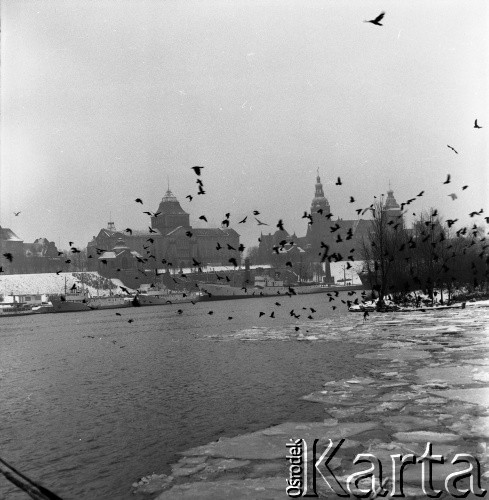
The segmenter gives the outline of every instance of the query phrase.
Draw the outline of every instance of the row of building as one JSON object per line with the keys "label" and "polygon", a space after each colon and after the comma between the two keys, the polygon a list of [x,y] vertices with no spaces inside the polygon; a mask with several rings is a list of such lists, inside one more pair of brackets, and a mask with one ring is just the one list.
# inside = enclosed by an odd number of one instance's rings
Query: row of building
{"label": "row of building", "polygon": [[[90,271],[99,271],[103,276],[112,277],[151,269],[158,270],[176,270],[209,266],[232,266],[229,259],[236,259],[238,265],[244,256],[239,250],[240,236],[234,229],[226,227],[216,228],[193,228],[190,223],[190,216],[181,206],[174,194],[168,188],[151,220],[151,226],[146,230],[118,230],[112,221],[87,243],[86,268]],[[328,264],[323,257],[325,252],[353,260],[362,260],[362,243],[368,240],[373,221],[369,219],[346,220],[333,217],[318,172],[305,235],[301,237],[282,230],[260,236],[259,245],[250,255],[253,264],[270,264],[276,267],[284,266],[288,262],[295,264],[295,269],[305,273],[299,278],[306,279],[311,278],[309,270],[313,267],[323,271],[324,282],[331,279]],[[9,229],[0,229],[0,242],[2,253],[9,252],[15,257],[6,272],[52,272],[59,269],[62,262],[55,244],[42,237],[31,244],[24,243]],[[389,189],[385,205],[386,211],[395,220],[402,219],[402,212],[394,197],[393,192]]]}

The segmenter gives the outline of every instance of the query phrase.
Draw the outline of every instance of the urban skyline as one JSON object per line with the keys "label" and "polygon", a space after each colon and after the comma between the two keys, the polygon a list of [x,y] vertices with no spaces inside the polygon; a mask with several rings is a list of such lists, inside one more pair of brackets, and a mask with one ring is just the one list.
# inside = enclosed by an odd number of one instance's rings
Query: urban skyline
{"label": "urban skyline", "polygon": [[[354,219],[357,207],[366,207],[387,188],[390,180],[399,204],[425,192],[412,206],[406,218],[435,206],[445,218],[457,219],[463,224],[474,223],[468,214],[487,205],[487,70],[487,4],[477,1],[470,10],[459,2],[401,3],[386,11],[382,28],[364,23],[386,7],[376,0],[349,4],[276,2],[229,5],[221,2],[165,3],[142,2],[137,10],[129,4],[114,5],[109,1],[95,4],[84,2],[17,3],[4,5],[2,29],[2,149],[0,222],[30,242],[43,235],[65,248],[69,240],[83,246],[111,217],[118,226],[145,227],[148,221],[142,210],[155,211],[170,179],[172,190],[195,221],[204,214],[212,228],[229,212],[235,223],[256,209],[272,227],[282,218],[289,232],[301,232],[303,211],[308,209],[317,167],[334,215]],[[192,165],[202,165],[206,194],[189,202],[184,197],[197,193]],[[260,229],[248,224],[238,227],[245,246],[256,244]],[[143,210],[132,201],[139,196],[145,202]],[[442,184],[451,173],[451,185]],[[474,130],[475,118],[483,128]],[[339,175],[344,185],[334,185]]]}

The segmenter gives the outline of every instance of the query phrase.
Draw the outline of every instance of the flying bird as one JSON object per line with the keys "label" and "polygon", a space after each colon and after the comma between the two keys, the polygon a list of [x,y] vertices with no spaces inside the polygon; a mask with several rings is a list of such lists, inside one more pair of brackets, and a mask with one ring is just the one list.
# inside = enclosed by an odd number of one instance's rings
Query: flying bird
{"label": "flying bird", "polygon": [[468,188],[469,186],[468,185],[464,185],[462,188],[462,190],[464,190]]}
{"label": "flying bird", "polygon": [[447,196],[449,196],[453,199],[451,200],[456,200],[458,198],[456,194],[454,193],[452,193]]}
{"label": "flying bird", "polygon": [[276,227],[280,229],[282,231],[284,231],[283,222],[283,221],[284,220],[280,219],[277,224]]}
{"label": "flying bird", "polygon": [[131,236],[133,232],[132,233],[132,229],[128,228],[127,228],[123,231],[129,233]]}
{"label": "flying bird", "polygon": [[258,225],[267,225],[268,227],[268,224],[264,223],[255,217],[256,222],[257,220]]}
{"label": "flying bird", "polygon": [[474,126],[474,128],[479,129],[484,128],[480,126],[479,127],[477,120],[478,119],[475,119]]}
{"label": "flying bird", "polygon": [[186,198],[189,199],[190,203],[192,201],[193,197],[191,195],[187,195]]}
{"label": "flying bird", "polygon": [[14,261],[13,260],[13,257],[11,253],[4,253],[3,256],[10,262]]}
{"label": "flying bird", "polygon": [[245,223],[247,219],[247,216],[245,216],[243,220],[242,218],[242,220],[238,222],[240,224]]}
{"label": "flying bird", "polygon": [[449,174],[447,174],[447,178],[445,182],[442,184],[446,184],[450,183],[451,179],[451,175]]}
{"label": "flying bird", "polygon": [[143,202],[140,198],[136,198],[135,201],[136,202],[142,204],[143,204]]}
{"label": "flying bird", "polygon": [[334,184],[337,185],[342,185],[342,183],[340,177],[338,177],[337,180],[338,181]]}
{"label": "flying bird", "polygon": [[352,196],[350,196],[350,203],[354,203],[355,201],[354,197]]}
{"label": "flying bird", "polygon": [[236,259],[234,258],[230,258],[228,262],[232,263],[234,267],[238,267],[238,264]]}
{"label": "flying bird", "polygon": [[365,20],[364,22],[373,24],[378,26],[382,26],[384,25],[379,22],[384,18],[385,14],[385,12],[381,12],[375,19],[369,20]]}
{"label": "flying bird", "polygon": [[18,212],[14,212],[14,215],[17,216],[22,212],[20,211]]}
{"label": "flying bird", "polygon": [[157,233],[157,231],[152,229],[150,226],[148,226],[150,234],[151,233]]}
{"label": "flying bird", "polygon": [[424,192],[425,191],[422,191],[416,196],[419,197],[423,196]]}
{"label": "flying bird", "polygon": [[202,214],[199,218],[199,219],[204,221],[207,222],[208,222],[205,216],[203,215]]}
{"label": "flying bird", "polygon": [[200,176],[203,168],[205,167],[201,166],[193,166],[192,169],[197,174],[195,175]]}
{"label": "flying bird", "polygon": [[254,210],[253,212],[253,216],[254,214],[255,216],[260,214],[260,212],[256,210]]}
{"label": "flying bird", "polygon": [[452,146],[448,145],[447,146],[447,147],[454,151],[457,155],[458,153]]}

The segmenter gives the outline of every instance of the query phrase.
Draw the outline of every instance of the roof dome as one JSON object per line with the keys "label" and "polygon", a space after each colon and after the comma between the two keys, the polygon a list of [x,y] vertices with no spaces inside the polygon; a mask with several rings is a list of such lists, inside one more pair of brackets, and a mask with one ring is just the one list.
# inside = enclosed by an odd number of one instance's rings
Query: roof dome
{"label": "roof dome", "polygon": [[387,190],[387,198],[385,204],[385,209],[390,210],[396,210],[400,209],[400,207],[396,200],[395,200],[392,189]]}
{"label": "roof dome", "polygon": [[172,192],[168,189],[161,201],[157,211],[163,214],[187,214],[181,207],[179,202]]}

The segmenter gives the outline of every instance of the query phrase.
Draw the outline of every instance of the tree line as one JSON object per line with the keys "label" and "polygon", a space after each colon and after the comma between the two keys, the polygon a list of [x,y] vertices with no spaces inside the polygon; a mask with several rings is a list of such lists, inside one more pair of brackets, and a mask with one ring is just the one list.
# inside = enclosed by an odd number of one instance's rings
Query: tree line
{"label": "tree line", "polygon": [[362,247],[362,256],[365,262],[364,271],[372,289],[377,293],[381,305],[386,295],[390,295],[400,298],[410,292],[420,290],[427,293],[433,301],[436,290],[447,291],[449,301],[455,289],[466,288],[470,291],[479,290],[487,291],[489,267],[489,244],[486,240],[484,229],[476,224],[456,230],[453,227],[456,221],[450,220],[444,221],[437,210],[433,208],[420,214],[414,222],[411,229],[406,228],[402,222],[402,217],[390,215],[383,202],[379,200],[372,209],[373,221],[371,233],[364,239]]}

